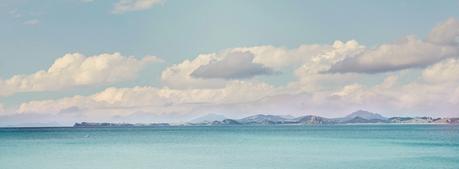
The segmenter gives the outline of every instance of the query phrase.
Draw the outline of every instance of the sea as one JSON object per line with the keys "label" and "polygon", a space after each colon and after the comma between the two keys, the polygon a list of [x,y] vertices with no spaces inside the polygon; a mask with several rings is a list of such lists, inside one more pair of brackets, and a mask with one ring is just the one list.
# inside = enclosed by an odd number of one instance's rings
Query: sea
{"label": "sea", "polygon": [[45,128],[0,128],[0,169],[459,169],[459,125],[394,125],[340,125],[306,126],[183,126],[119,128],[77,128],[67,127]]}

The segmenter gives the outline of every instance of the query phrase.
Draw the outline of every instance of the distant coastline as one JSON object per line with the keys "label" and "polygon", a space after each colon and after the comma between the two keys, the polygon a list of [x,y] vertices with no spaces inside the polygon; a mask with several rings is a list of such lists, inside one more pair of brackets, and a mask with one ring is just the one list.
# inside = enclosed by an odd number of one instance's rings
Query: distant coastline
{"label": "distant coastline", "polygon": [[259,114],[239,119],[234,119],[226,118],[222,120],[203,120],[177,124],[163,123],[137,123],[133,124],[129,123],[102,123],[86,122],[76,123],[72,126],[77,128],[92,127],[149,127],[172,126],[219,126],[242,125],[353,125],[376,124],[459,124],[459,118],[443,118],[421,117],[392,117],[388,118],[376,113],[372,113],[367,111],[360,110],[343,117],[337,118],[327,118],[319,116],[308,115],[297,117]]}

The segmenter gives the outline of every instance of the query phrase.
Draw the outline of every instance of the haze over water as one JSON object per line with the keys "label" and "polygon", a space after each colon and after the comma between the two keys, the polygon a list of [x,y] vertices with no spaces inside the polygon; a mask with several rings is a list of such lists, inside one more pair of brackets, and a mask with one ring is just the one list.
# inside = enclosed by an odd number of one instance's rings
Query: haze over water
{"label": "haze over water", "polygon": [[449,125],[334,125],[330,126],[200,126],[140,128],[0,128],[0,169],[94,169],[148,169],[152,168],[171,169],[212,169],[216,168],[227,169],[280,169],[284,168],[295,169],[313,168],[318,169],[341,168],[358,169],[362,168],[421,169],[459,169],[459,126]]}

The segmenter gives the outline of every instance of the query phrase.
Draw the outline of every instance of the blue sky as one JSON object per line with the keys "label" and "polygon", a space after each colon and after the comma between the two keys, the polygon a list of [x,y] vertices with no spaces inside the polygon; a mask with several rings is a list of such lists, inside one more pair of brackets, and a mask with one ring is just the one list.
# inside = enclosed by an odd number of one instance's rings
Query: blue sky
{"label": "blue sky", "polygon": [[[48,70],[55,60],[69,53],[78,53],[88,57],[118,52],[124,57],[132,56],[139,60],[147,56],[157,56],[161,61],[150,62],[134,73],[135,77],[108,83],[103,82],[81,85],[67,84],[59,90],[24,90],[0,97],[0,102],[5,112],[14,114],[21,105],[29,101],[52,100],[56,101],[77,95],[89,96],[111,87],[124,88],[133,88],[137,86],[145,86],[159,88],[184,89],[171,84],[162,76],[165,70],[188,60],[193,61],[201,54],[217,53],[220,57],[215,62],[227,57],[224,51],[242,47],[272,46],[277,48],[294,50],[301,45],[331,45],[338,40],[345,42],[353,40],[366,49],[376,49],[381,45],[395,42],[409,35],[415,35],[418,40],[425,40],[434,27],[452,18],[459,18],[459,1],[455,0],[438,2],[434,1],[261,1],[250,1],[176,1],[172,0],[152,1],[137,9],[131,5],[127,11],[114,12],[117,1],[81,1],[77,0],[49,1],[7,0],[0,3],[0,18],[2,22],[0,29],[0,79],[6,81],[16,75],[30,75],[42,70]],[[356,72],[351,76],[360,76],[346,84],[334,83],[322,80],[325,86],[330,85],[336,90],[357,83],[365,87],[376,86],[389,76],[398,76],[398,82],[419,84],[415,81],[422,74],[423,69],[457,55],[453,52],[437,59],[428,59],[410,63],[401,63],[403,68],[385,67],[381,70],[390,70],[374,73]],[[274,66],[261,61],[255,62],[279,72],[272,75],[254,75],[250,78],[240,79],[207,80],[205,85],[188,84],[187,89],[219,88],[235,81],[255,83],[266,83],[278,88],[285,88],[300,80],[297,69],[302,65]],[[416,114],[419,110],[403,107],[393,109],[397,111]],[[311,90],[290,89],[300,93],[318,94],[320,90]],[[135,4],[135,0],[127,0],[125,4]],[[311,113],[317,110],[305,110],[304,113]],[[207,103],[215,106],[223,103]],[[259,57],[254,52],[254,61]],[[268,96],[261,96],[249,102]]]}

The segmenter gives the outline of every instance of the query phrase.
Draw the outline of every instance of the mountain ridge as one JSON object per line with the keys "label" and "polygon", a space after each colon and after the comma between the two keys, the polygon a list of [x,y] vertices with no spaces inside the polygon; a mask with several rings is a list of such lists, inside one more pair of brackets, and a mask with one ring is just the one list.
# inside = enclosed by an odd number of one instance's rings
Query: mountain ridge
{"label": "mountain ridge", "polygon": [[[345,124],[396,124],[459,124],[459,118],[443,118],[421,117],[392,117],[388,118],[376,113],[363,110],[359,110],[339,118],[329,118],[313,115],[307,115],[295,117],[289,116],[259,114],[253,115],[238,119],[234,119],[226,118],[222,120],[209,120],[198,122],[191,121],[187,123],[177,125],[186,125],[197,126],[201,125],[205,126],[214,125],[322,125]],[[138,126],[142,127],[149,126],[169,126],[172,124],[164,123],[138,124],[114,123],[91,123],[83,122],[81,123],[75,123],[74,127],[134,127]]]}

